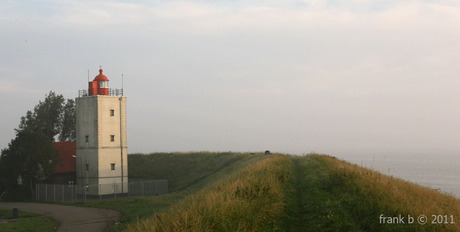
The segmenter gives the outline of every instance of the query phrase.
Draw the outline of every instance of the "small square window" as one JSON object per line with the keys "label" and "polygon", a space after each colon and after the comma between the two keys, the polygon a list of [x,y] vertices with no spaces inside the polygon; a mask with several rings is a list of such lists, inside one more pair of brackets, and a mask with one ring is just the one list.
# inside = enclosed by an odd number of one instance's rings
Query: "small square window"
{"label": "small square window", "polygon": [[110,135],[110,141],[113,142],[115,141],[115,135]]}
{"label": "small square window", "polygon": [[110,116],[114,116],[114,110],[112,108],[110,111]]}
{"label": "small square window", "polygon": [[87,134],[85,137],[85,142],[88,143],[89,141],[89,136]]}
{"label": "small square window", "polygon": [[115,170],[115,163],[111,163],[111,170]]}

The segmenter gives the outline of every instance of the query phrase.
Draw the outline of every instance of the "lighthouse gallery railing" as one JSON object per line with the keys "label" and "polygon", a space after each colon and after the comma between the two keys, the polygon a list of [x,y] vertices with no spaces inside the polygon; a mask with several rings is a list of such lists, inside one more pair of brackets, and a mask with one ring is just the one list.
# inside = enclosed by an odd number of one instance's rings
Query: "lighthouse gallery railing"
{"label": "lighthouse gallery railing", "polygon": [[[123,89],[109,89],[109,95],[112,96],[124,96],[123,93]],[[78,93],[78,97],[84,97],[89,96],[89,91],[87,90],[79,90]]]}

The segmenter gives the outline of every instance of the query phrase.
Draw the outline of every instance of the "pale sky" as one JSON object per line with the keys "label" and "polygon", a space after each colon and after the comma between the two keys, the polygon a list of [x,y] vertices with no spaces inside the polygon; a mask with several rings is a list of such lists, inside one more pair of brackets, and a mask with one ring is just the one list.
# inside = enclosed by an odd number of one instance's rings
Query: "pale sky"
{"label": "pale sky", "polygon": [[78,90],[87,88],[88,69],[91,81],[96,75],[101,64],[112,88],[121,88],[121,76],[124,75],[124,88],[128,103],[128,153],[167,151],[265,151],[300,154],[314,151],[333,155],[342,154],[455,154],[460,152],[460,0],[417,0],[407,1],[385,0],[369,0],[241,1],[76,1],[41,0],[31,1],[0,0],[0,103],[2,107],[0,125],[0,148],[5,148],[13,137],[21,116],[34,107],[51,90],[68,98],[77,98]]}

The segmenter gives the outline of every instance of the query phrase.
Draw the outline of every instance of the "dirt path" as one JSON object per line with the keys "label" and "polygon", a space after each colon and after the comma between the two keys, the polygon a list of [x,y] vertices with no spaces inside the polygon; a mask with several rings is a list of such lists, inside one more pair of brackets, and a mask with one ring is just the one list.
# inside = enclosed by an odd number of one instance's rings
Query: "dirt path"
{"label": "dirt path", "polygon": [[16,202],[0,202],[0,208],[11,209],[18,208],[20,213],[22,211],[37,213],[57,220],[60,224],[57,232],[82,232],[80,231],[88,232],[98,232],[102,231],[110,224],[118,221],[120,214],[119,212],[112,210],[91,208],[87,208],[72,206],[67,206],[51,204],[30,203]]}

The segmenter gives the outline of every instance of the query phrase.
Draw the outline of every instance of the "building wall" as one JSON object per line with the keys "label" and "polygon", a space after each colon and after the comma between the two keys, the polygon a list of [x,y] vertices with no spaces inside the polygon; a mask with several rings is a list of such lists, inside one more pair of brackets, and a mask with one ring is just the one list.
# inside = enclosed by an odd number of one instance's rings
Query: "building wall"
{"label": "building wall", "polygon": [[75,142],[69,141],[71,142],[53,142],[53,146],[59,151],[61,162],[57,164],[55,172],[56,174],[60,173],[75,172],[76,163],[76,159],[72,156],[76,155],[76,142]]}
{"label": "building wall", "polygon": [[[77,137],[76,152],[76,167],[77,185],[98,185],[98,160],[97,156],[98,152],[97,146],[98,142],[98,126],[97,96],[89,96],[76,99],[76,133]],[[93,190],[88,194],[98,194],[98,192]],[[86,168],[86,164],[88,164],[88,171]],[[88,136],[88,140],[86,140],[86,136]]]}
{"label": "building wall", "polygon": [[61,162],[57,164],[55,172],[53,176],[53,182],[56,184],[69,184],[69,182],[76,183],[76,158],[72,156],[76,155],[76,142],[53,142],[53,146],[59,151],[60,155]]}
{"label": "building wall", "polygon": [[[127,193],[127,183],[128,179],[127,164],[127,148],[126,97],[118,96],[95,95],[85,97],[77,98],[76,102],[77,108],[77,158],[77,178],[77,185],[87,184],[89,185],[100,184],[113,186],[109,188],[105,187],[93,187],[88,189],[88,194],[109,194],[122,192]],[[89,168],[87,171],[85,164],[89,164]],[[86,136],[88,136],[88,142],[86,142]],[[115,167],[112,171],[112,163]]]}

